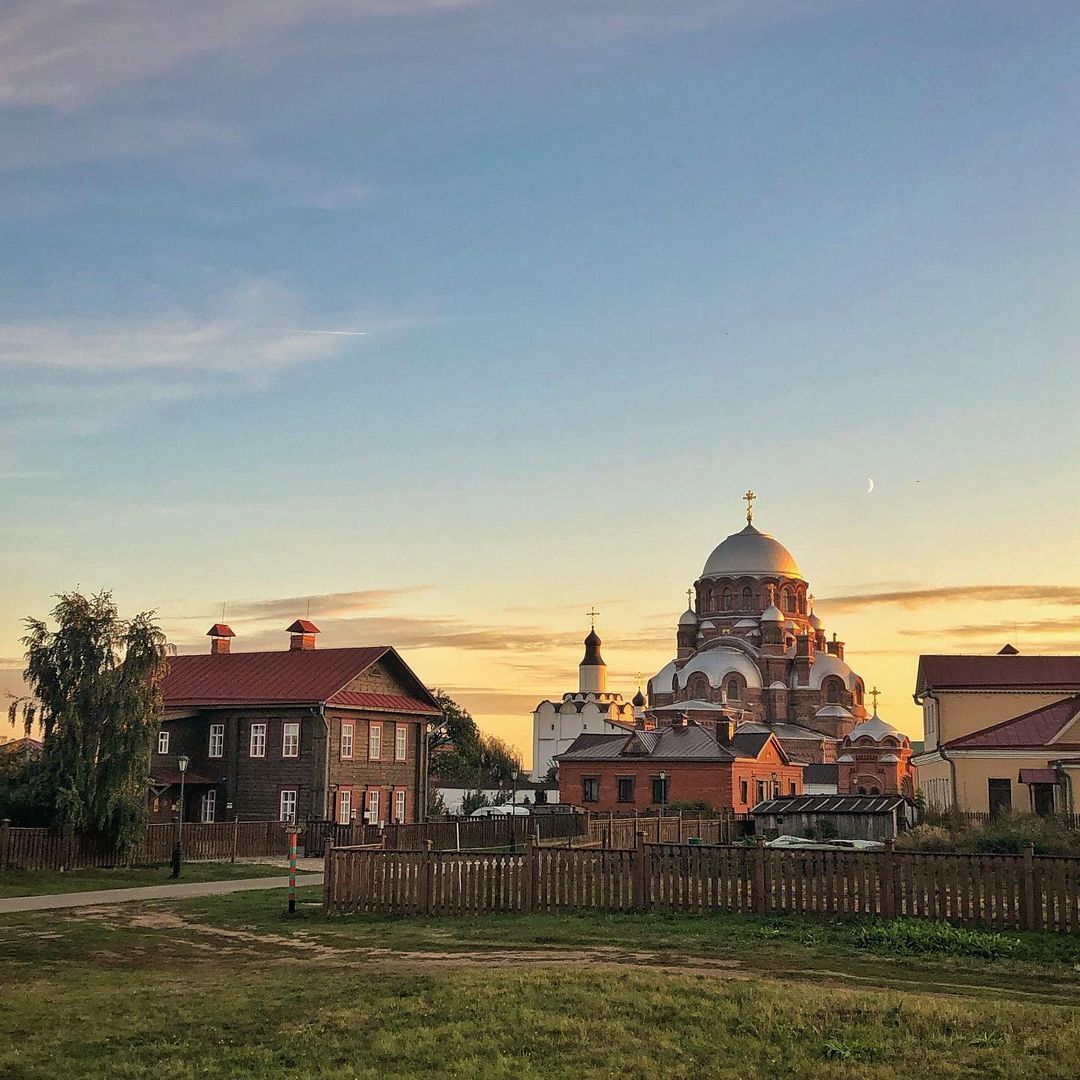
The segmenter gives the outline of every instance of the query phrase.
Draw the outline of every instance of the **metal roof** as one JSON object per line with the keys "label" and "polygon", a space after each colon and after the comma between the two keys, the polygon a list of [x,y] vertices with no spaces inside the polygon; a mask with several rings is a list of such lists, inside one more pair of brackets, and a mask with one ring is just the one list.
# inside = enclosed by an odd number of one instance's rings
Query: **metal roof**
{"label": "metal roof", "polygon": [[1080,655],[937,655],[920,656],[917,678],[918,693],[939,689],[1037,689],[1058,688],[1075,691],[1080,688]]}
{"label": "metal roof", "polygon": [[891,813],[908,802],[903,795],[870,796],[822,794],[784,797],[766,800],[752,808],[750,814],[824,813],[831,814],[874,814]]}
{"label": "metal roof", "polygon": [[1080,742],[1075,738],[1068,742],[1056,741],[1057,737],[1080,715],[1080,695],[1069,697],[949,741],[945,746],[950,749],[989,749],[1032,748],[1053,745],[1055,750],[1071,750],[1080,748]]}

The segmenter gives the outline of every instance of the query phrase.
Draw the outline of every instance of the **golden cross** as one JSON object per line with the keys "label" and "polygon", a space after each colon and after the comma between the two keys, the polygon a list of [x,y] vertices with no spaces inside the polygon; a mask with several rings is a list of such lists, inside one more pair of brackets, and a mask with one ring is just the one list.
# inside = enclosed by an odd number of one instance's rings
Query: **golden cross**
{"label": "golden cross", "polygon": [[813,613],[813,607],[815,599],[814,594],[812,592],[808,594],[808,598],[810,607],[810,612]]}
{"label": "golden cross", "polygon": [[693,606],[693,588],[691,587],[686,590],[688,602],[688,608],[692,610]]}
{"label": "golden cross", "polygon": [[873,700],[873,709],[875,716],[877,713],[877,707],[878,699],[881,693],[875,685],[869,693]]}
{"label": "golden cross", "polygon": [[595,603],[590,610],[586,614],[590,617],[591,627],[595,631],[595,622],[596,618],[600,613],[595,608]]}
{"label": "golden cross", "polygon": [[747,509],[746,514],[748,524],[752,524],[753,508],[753,502],[757,497],[751,489],[748,490],[742,498],[747,502]]}
{"label": "golden cross", "polygon": [[638,690],[641,691],[642,690],[645,679],[644,675],[639,671],[636,676]]}

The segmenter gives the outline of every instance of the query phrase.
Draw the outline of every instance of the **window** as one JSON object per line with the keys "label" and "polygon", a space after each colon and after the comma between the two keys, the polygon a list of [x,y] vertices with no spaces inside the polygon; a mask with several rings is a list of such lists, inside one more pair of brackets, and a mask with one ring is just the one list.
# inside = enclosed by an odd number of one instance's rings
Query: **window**
{"label": "window", "polygon": [[742,603],[741,605],[743,610],[750,610],[752,606],[752,590],[748,587],[742,589]]}
{"label": "window", "polygon": [[652,779],[652,802],[655,804],[665,804],[668,800],[668,781],[667,777],[657,777]]}
{"label": "window", "polygon": [[797,786],[795,780],[789,782],[789,795],[794,797],[797,793]]}
{"label": "window", "polygon": [[732,593],[730,589],[726,588],[722,590],[721,599],[721,606],[723,611],[730,611],[732,608]]}
{"label": "window", "polygon": [[266,736],[267,724],[264,722],[252,724],[250,730],[249,756],[253,758],[261,758],[265,757],[266,749]]}
{"label": "window", "polygon": [[1008,813],[1012,809],[1011,780],[1007,778],[988,778],[988,805],[991,818],[995,818],[1004,813]]}
{"label": "window", "polygon": [[216,812],[216,789],[211,789],[204,793],[201,798],[200,805],[200,821],[203,823],[214,823]]}
{"label": "window", "polygon": [[763,779],[756,781],[756,803],[764,802],[766,798],[766,783]]}
{"label": "window", "polygon": [[727,697],[730,701],[736,701],[740,700],[741,692],[739,681],[735,677],[728,680],[726,693]]}
{"label": "window", "polygon": [[283,758],[295,758],[299,756],[300,731],[300,722],[288,722],[283,724],[283,731],[282,754]]}
{"label": "window", "polygon": [[381,759],[382,730],[381,724],[371,723],[369,726],[369,760],[377,760]]}
{"label": "window", "polygon": [[406,725],[398,722],[395,726],[395,761],[406,761],[408,734],[408,729]]}
{"label": "window", "polygon": [[790,590],[784,589],[781,595],[781,605],[784,612],[792,615],[795,611],[794,599]]}
{"label": "window", "polygon": [[354,728],[352,723],[342,723],[341,728],[341,740],[340,755],[342,759],[353,759],[353,738]]}
{"label": "window", "polygon": [[406,811],[406,790],[396,790],[394,793],[394,820],[399,823],[404,823],[406,819],[405,815]]}
{"label": "window", "polygon": [[208,757],[212,758],[221,758],[223,754],[224,733],[225,725],[221,723],[210,724],[209,731]]}
{"label": "window", "polygon": [[617,798],[619,803],[632,803],[634,800],[634,777],[619,777],[617,780]]}
{"label": "window", "polygon": [[379,822],[380,804],[380,793],[378,789],[370,789],[367,793],[367,808],[368,822],[372,824]]}
{"label": "window", "polygon": [[[279,820],[286,823],[295,824],[296,820],[297,806],[297,791],[294,789],[287,789],[280,792],[280,804]],[[261,725],[264,729],[266,725]]]}
{"label": "window", "polygon": [[588,777],[582,779],[582,793],[583,801],[588,803],[593,802],[597,802],[599,798],[599,782],[597,778]]}
{"label": "window", "polygon": [[169,751],[169,745],[170,733],[164,730],[158,732],[157,741],[157,754],[167,754]]}
{"label": "window", "polygon": [[749,797],[749,782],[746,778],[739,781],[740,802],[744,804],[748,803]]}
{"label": "window", "polygon": [[352,793],[351,789],[343,789],[339,791],[338,806],[338,824],[347,825],[351,823],[352,798]]}
{"label": "window", "polygon": [[842,685],[840,680],[836,678],[829,678],[826,683],[826,702],[829,704],[840,704],[841,700],[841,693]]}

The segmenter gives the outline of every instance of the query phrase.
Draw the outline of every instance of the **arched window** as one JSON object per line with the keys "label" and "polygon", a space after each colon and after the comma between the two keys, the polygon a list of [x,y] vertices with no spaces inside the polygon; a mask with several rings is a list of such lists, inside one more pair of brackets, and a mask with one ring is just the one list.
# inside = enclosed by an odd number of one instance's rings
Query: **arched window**
{"label": "arched window", "polygon": [[864,687],[861,681],[856,681],[854,692],[854,699],[856,704],[861,705],[863,704]]}
{"label": "arched window", "polygon": [[800,592],[798,596],[798,610],[800,614],[805,615],[807,612],[807,602],[805,593]]}
{"label": "arched window", "polygon": [[842,684],[838,678],[833,677],[826,680],[826,700],[827,704],[841,704]]}
{"label": "arched window", "polygon": [[704,673],[698,672],[690,676],[687,685],[687,689],[689,697],[694,700],[709,700],[710,694],[710,686],[708,678]]}
{"label": "arched window", "polygon": [[726,692],[728,700],[737,701],[741,699],[741,689],[740,684],[737,678],[732,677],[727,682]]}
{"label": "arched window", "polygon": [[742,610],[751,610],[752,606],[752,590],[748,587],[744,587],[742,591]]}
{"label": "arched window", "polygon": [[723,611],[730,611],[732,608],[732,593],[730,588],[724,588],[722,594],[722,598],[721,602]]}
{"label": "arched window", "polygon": [[795,610],[793,595],[789,589],[784,589],[781,595],[781,604],[783,612],[787,614],[793,614]]}

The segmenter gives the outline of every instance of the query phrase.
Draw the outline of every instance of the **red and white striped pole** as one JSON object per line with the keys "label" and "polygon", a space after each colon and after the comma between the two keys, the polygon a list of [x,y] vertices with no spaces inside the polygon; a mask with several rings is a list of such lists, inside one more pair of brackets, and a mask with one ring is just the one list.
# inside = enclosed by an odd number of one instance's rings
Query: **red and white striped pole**
{"label": "red and white striped pole", "polygon": [[296,876],[297,842],[298,838],[296,830],[289,833],[289,855],[290,865],[288,903],[288,915],[294,915],[296,908]]}

